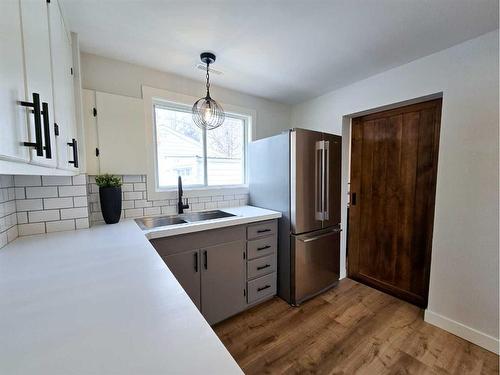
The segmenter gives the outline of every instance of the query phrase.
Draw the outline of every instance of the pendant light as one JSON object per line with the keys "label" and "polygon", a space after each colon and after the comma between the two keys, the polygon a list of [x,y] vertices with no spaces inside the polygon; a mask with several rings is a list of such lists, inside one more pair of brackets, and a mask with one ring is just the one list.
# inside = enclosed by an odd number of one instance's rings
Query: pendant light
{"label": "pendant light", "polygon": [[213,53],[207,52],[203,52],[200,56],[202,62],[206,64],[206,96],[201,98],[195,102],[192,108],[192,115],[194,123],[199,127],[203,129],[210,130],[217,128],[223,124],[225,117],[224,111],[220,104],[211,98],[209,90],[210,86],[209,77],[209,65],[215,62],[216,57]]}

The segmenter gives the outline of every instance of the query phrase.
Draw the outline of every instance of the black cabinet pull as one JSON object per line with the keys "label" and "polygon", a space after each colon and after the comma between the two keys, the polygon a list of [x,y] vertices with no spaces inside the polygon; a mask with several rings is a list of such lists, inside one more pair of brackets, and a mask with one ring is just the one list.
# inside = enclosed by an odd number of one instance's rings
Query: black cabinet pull
{"label": "black cabinet pull", "polygon": [[198,271],[198,252],[195,252],[194,255],[195,266],[194,267],[196,274]]}
{"label": "black cabinet pull", "polygon": [[34,119],[35,127],[35,142],[23,142],[23,145],[27,147],[31,147],[35,148],[37,156],[43,156],[42,130],[41,119],[40,97],[38,93],[32,93],[33,102],[20,101],[19,103],[21,106],[33,108]]}
{"label": "black cabinet pull", "polygon": [[257,270],[261,270],[272,266],[269,264],[265,264],[267,265],[257,267]]}
{"label": "black cabinet pull", "polygon": [[75,168],[78,168],[78,150],[76,138],[75,140],[73,137],[72,142],[67,143],[68,145],[69,146],[73,148],[73,161],[68,161],[68,163],[73,164]]}
{"label": "black cabinet pull", "polygon": [[49,112],[48,103],[43,102],[42,105],[42,111],[43,121],[44,133],[45,147],[44,145],[45,152],[45,156],[48,160],[52,158],[51,145],[50,135],[50,131]]}
{"label": "black cabinet pull", "polygon": [[208,268],[208,258],[207,251],[205,251],[203,252],[204,256],[204,269],[207,270]]}
{"label": "black cabinet pull", "polygon": [[261,247],[257,248],[257,251],[259,251],[267,249],[271,247],[270,245],[268,245]]}
{"label": "black cabinet pull", "polygon": [[259,292],[263,290],[267,289],[271,287],[270,285],[266,285],[266,286],[258,288],[257,291]]}
{"label": "black cabinet pull", "polygon": [[261,230],[257,230],[257,233],[262,233],[269,232],[272,230],[270,229],[263,229]]}

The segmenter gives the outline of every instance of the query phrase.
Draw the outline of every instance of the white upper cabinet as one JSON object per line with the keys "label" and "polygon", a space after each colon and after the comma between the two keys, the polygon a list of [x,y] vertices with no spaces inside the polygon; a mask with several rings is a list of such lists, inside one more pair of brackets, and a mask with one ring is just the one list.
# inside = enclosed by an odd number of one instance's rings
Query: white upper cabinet
{"label": "white upper cabinet", "polygon": [[[49,32],[49,27],[46,1],[36,0],[21,0],[21,14],[24,50],[26,101],[33,102],[33,93],[38,94],[43,112],[41,117],[43,156],[36,149],[32,149],[32,163],[52,167],[57,166],[57,156],[53,123],[54,116],[53,105],[52,77]],[[36,143],[40,135],[39,123],[37,124],[37,113],[31,113],[31,109],[28,109],[28,116],[29,130],[31,142]]]}
{"label": "white upper cabinet", "polygon": [[[86,142],[87,174],[105,173],[118,174],[146,174],[146,155],[145,136],[144,103],[142,99],[88,90],[83,90],[84,122]],[[98,149],[98,157],[96,157],[96,149]]]}
{"label": "white upper cabinet", "polygon": [[72,48],[70,36],[67,32],[57,1],[47,5],[48,9],[50,29],[50,44],[53,91],[54,123],[58,130],[58,135],[56,135],[58,168],[76,171],[78,164],[75,167],[75,157],[78,161],[77,146],[74,142],[77,138],[77,131],[75,113],[73,74]]}
{"label": "white upper cabinet", "polygon": [[77,123],[75,113],[75,85],[72,73],[73,61],[73,53],[70,34],[66,28],[57,0],[0,0],[0,123],[1,127],[0,148],[0,173],[29,174],[70,174],[77,173],[78,169],[74,162],[78,155],[72,150],[77,148]]}
{"label": "white upper cabinet", "polygon": [[0,158],[7,160],[26,162],[30,160],[29,148],[21,145],[25,141],[29,141],[27,127],[26,110],[17,102],[26,100],[24,81],[24,74],[22,40],[20,9],[19,0],[1,0],[0,5],[0,117],[0,127],[1,131],[0,142]]}

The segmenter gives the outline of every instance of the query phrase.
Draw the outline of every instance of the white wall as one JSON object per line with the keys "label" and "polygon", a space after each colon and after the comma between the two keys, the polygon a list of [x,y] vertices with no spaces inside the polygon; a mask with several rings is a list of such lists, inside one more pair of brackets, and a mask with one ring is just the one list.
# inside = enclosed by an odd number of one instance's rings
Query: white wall
{"label": "white wall", "polygon": [[[181,94],[198,97],[205,96],[204,73],[200,70],[200,82],[183,77],[120,61],[85,53],[81,53],[82,88],[140,98],[142,97],[141,90],[142,85],[163,89]],[[232,90],[221,88],[216,86],[217,76],[213,75],[212,80],[216,84],[211,86],[211,93],[213,98],[220,102],[256,110],[257,114],[255,139],[277,134],[284,129],[289,129],[290,122],[291,107],[286,105]]]}
{"label": "white wall", "polygon": [[[431,269],[429,303],[426,315],[427,320],[492,350],[498,351],[499,321],[499,244],[498,193],[499,89],[498,30],[448,49],[385,72],[293,107],[291,125],[326,131],[344,136],[344,149],[348,149],[349,123],[344,116],[388,105],[442,92],[443,100]],[[343,207],[346,207],[348,164],[343,163]],[[345,231],[342,246],[341,268],[345,271]],[[344,209],[342,220],[345,228],[346,214]]]}

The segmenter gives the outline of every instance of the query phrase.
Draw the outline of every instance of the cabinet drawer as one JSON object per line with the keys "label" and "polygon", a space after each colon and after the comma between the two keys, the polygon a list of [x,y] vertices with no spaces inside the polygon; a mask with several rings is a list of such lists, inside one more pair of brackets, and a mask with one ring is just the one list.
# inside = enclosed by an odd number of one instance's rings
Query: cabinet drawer
{"label": "cabinet drawer", "polygon": [[247,295],[247,300],[249,304],[266,297],[271,296],[276,294],[276,273],[273,273],[248,282],[247,287],[248,292]]}
{"label": "cabinet drawer", "polygon": [[267,256],[260,258],[248,261],[247,266],[247,271],[248,279],[252,279],[272,272],[275,272],[276,268],[276,260],[275,253]]}
{"label": "cabinet drawer", "polygon": [[276,219],[271,221],[267,221],[262,223],[247,226],[247,238],[250,239],[258,238],[262,237],[276,234],[277,230],[277,223]]}
{"label": "cabinet drawer", "polygon": [[274,234],[274,236],[270,236],[254,240],[248,241],[247,246],[247,251],[248,259],[252,259],[263,256],[275,253],[277,246],[277,238]]}

